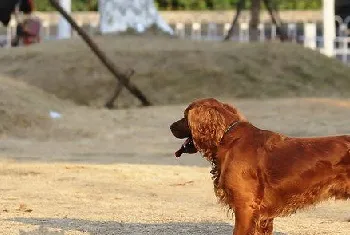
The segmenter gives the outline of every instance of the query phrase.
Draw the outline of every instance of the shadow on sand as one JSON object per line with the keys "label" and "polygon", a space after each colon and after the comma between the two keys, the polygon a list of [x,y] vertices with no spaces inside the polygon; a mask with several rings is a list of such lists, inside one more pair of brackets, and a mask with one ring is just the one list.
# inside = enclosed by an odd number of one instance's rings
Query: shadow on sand
{"label": "shadow on sand", "polygon": [[[40,226],[38,229],[20,233],[24,235],[41,235],[39,231],[48,231],[47,228],[53,228],[61,230],[56,234],[64,234],[64,231],[73,230],[88,233],[92,235],[117,235],[124,234],[141,235],[145,234],[170,235],[181,234],[200,235],[204,234],[208,235],[213,234],[232,234],[232,226],[226,223],[191,223],[181,222],[153,224],[137,223],[122,223],[110,221],[94,221],[75,219],[63,218],[65,219],[49,218],[26,218],[21,217],[9,219],[11,221]],[[273,235],[285,235],[287,234],[276,232]]]}

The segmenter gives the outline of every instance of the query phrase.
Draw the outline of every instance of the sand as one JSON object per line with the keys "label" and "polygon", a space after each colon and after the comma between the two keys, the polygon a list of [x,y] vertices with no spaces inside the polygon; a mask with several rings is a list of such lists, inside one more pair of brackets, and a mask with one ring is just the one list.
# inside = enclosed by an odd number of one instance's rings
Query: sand
{"label": "sand", "polygon": [[[232,234],[233,218],[224,207],[217,204],[210,176],[210,166],[199,154],[185,155],[175,160],[174,153],[182,143],[171,135],[168,125],[181,117],[186,104],[195,98],[212,96],[236,105],[255,126],[294,136],[350,134],[350,69],[340,63],[295,45],[274,43],[258,44],[236,44],[185,41],[158,37],[123,36],[119,37],[98,37],[97,41],[112,59],[123,69],[134,68],[136,73],[132,80],[142,89],[156,106],[141,108],[137,100],[124,91],[117,102],[118,110],[107,110],[102,108],[116,82],[78,39],[44,43],[30,47],[0,51],[0,235],[55,235],[167,234],[171,235]],[[350,235],[350,202],[330,201],[299,212],[289,217],[276,219],[274,234],[303,235],[330,234]]]}
{"label": "sand", "polygon": [[[19,234],[19,230],[34,234],[47,234],[47,231],[66,234],[211,234],[231,234],[233,220],[232,216],[227,214],[225,209],[217,204],[213,193],[208,164],[199,154],[185,155],[178,159],[174,158],[173,153],[182,142],[172,137],[168,129],[169,124],[181,116],[184,105],[165,106],[108,111],[83,107],[67,108],[62,111],[62,118],[54,120],[52,126],[44,133],[54,133],[42,139],[43,135],[38,127],[31,127],[33,133],[41,138],[30,137],[31,131],[24,132],[21,137],[2,137],[0,144],[1,154],[0,173],[1,177],[0,216],[0,234]],[[227,100],[239,107],[242,112],[257,126],[295,136],[307,136],[350,133],[350,100],[315,99],[276,99],[260,101],[249,99]],[[348,235],[350,230],[350,203],[329,201],[289,217],[277,219],[275,223],[275,234],[305,235],[310,234],[339,234]],[[71,135],[78,129],[80,133],[89,132],[89,136]]]}

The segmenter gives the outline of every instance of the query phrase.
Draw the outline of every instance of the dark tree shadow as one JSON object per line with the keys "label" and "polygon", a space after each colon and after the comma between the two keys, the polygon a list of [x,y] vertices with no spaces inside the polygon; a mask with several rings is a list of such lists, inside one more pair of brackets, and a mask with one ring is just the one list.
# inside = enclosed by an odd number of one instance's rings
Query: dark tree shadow
{"label": "dark tree shadow", "polygon": [[[93,221],[77,219],[72,219],[66,218],[62,219],[50,218],[27,218],[19,217],[10,219],[8,220],[33,225],[40,225],[39,229],[32,232],[23,233],[23,234],[30,235],[34,234],[37,235],[39,230],[44,230],[47,228],[52,228],[59,229],[63,231],[74,230],[88,233],[92,235],[112,235],[129,234],[138,235],[145,234],[160,235],[181,234],[200,235],[204,234],[208,235],[213,234],[232,234],[232,225],[225,223],[185,223],[178,222],[170,223],[151,224],[139,223],[123,223],[111,221]],[[275,231],[274,235],[287,235]]]}

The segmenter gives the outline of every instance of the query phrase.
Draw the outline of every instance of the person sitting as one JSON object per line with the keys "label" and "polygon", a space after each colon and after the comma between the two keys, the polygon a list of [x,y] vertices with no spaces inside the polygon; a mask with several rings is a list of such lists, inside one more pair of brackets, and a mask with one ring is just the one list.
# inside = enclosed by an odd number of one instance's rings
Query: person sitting
{"label": "person sitting", "polygon": [[17,23],[16,31],[16,35],[12,42],[12,46],[19,46],[20,44],[27,45],[40,42],[40,33],[41,23],[39,19],[31,15],[34,9],[34,5],[33,0],[20,0],[15,8],[15,15]]}
{"label": "person sitting", "polygon": [[12,41],[12,46],[18,46],[22,43],[24,45],[29,45],[31,44],[40,42],[40,33],[41,23],[39,19],[35,18],[27,18],[23,20],[24,21],[18,23],[16,29],[16,34]]}
{"label": "person sitting", "polygon": [[4,26],[8,26],[11,19],[11,14],[14,13],[17,24],[15,37],[11,41],[11,46],[28,45],[34,43],[40,42],[40,33],[41,23],[39,19],[32,16],[31,14],[34,9],[34,0],[0,0],[0,21]]}

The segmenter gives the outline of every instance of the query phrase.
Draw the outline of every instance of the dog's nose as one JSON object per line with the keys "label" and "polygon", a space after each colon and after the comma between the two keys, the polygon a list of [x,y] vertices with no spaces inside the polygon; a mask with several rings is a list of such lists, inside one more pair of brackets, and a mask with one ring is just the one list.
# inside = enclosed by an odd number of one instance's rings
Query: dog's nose
{"label": "dog's nose", "polygon": [[174,127],[173,128],[174,124],[173,122],[170,126],[170,130],[172,131]]}
{"label": "dog's nose", "polygon": [[177,121],[170,125],[170,129],[173,135],[177,138],[183,139],[184,138],[190,137],[191,135],[190,131],[187,124],[186,119],[182,118],[182,119]]}
{"label": "dog's nose", "polygon": [[176,122],[172,123],[170,126],[170,130],[173,134],[174,136],[176,132],[176,130],[179,128],[176,128]]}

